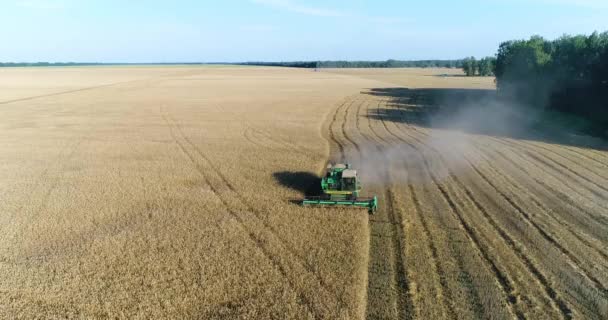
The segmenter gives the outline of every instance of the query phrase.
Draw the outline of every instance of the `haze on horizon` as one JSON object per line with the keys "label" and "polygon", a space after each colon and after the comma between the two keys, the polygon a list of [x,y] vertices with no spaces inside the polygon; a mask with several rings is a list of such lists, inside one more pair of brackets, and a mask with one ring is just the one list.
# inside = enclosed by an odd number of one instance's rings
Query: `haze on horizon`
{"label": "haze on horizon", "polygon": [[465,0],[457,2],[442,0],[421,2],[390,0],[375,1],[317,0],[257,0],[199,1],[190,0],[134,2],[85,0],[16,0],[3,2],[0,14],[0,62],[68,61],[79,62],[218,62],[318,60],[454,59],[473,55],[479,57],[493,55],[501,41],[524,38],[537,34],[551,39],[567,34],[608,31],[608,2],[600,0]]}

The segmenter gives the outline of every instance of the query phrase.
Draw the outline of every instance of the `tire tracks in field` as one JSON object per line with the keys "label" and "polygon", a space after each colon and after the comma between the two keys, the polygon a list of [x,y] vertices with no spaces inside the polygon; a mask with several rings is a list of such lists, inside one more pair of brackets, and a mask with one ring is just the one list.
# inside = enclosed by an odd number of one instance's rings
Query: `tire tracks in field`
{"label": "tire tracks in field", "polygon": [[[510,197],[503,192],[484,174],[464,155],[464,158],[472,169],[489,185],[506,201],[522,216],[524,220],[538,232],[542,237],[556,248],[565,256],[568,258],[573,265],[575,269],[578,269],[580,274],[581,274],[590,282],[607,298],[608,291],[599,280],[587,271],[582,265],[581,261],[576,256],[557,241],[553,235],[546,231],[537,223],[532,219],[531,215],[520,206]],[[536,204],[535,200],[532,201]]]}
{"label": "tire tracks in field", "polygon": [[[228,180],[211,162],[204,154],[185,134],[177,122],[164,113],[161,108],[161,115],[169,128],[173,139],[195,168],[218,199],[243,230],[247,233],[248,237],[288,282],[292,291],[297,294],[298,298],[314,318],[321,319],[325,318],[325,314],[330,312],[326,307],[325,301],[334,302],[340,309],[344,308],[344,302],[337,299],[332,295],[332,291],[319,274],[310,269],[303,258],[292,248],[288,246],[288,242],[279,235],[278,231],[271,226],[260,216],[261,212],[251,207],[243,197]],[[291,279],[290,274],[301,274],[303,270],[308,275],[305,280],[317,282],[316,295],[306,293],[299,290],[297,284]],[[235,195],[231,200],[237,200],[244,208],[240,209],[229,203],[223,194],[210,179],[208,172],[213,172],[221,184]],[[298,262],[295,267],[302,270],[293,270],[295,266],[290,266],[283,260],[278,257],[282,255],[273,255],[268,241],[273,241],[278,245],[277,249],[286,252],[281,256],[292,256],[292,258],[285,260]],[[254,214],[247,217],[253,222],[265,229],[268,234],[264,236],[256,234],[255,230],[249,226],[240,213],[248,212]],[[195,153],[212,170],[208,171],[201,167],[200,162],[196,160]],[[181,142],[177,136],[176,130],[185,142]],[[194,152],[189,152],[189,148]]]}
{"label": "tire tracks in field", "polygon": [[[556,151],[551,147],[542,145],[541,143],[529,141],[519,141],[505,140],[508,141],[515,146],[523,146],[529,150],[536,148],[544,150],[560,158],[570,162],[579,168],[581,168],[604,180],[604,181],[608,181],[608,176],[598,172],[588,166],[583,166],[575,160],[560,153]],[[551,160],[557,163],[561,166],[565,167],[571,172],[575,172],[563,164],[555,160],[550,158],[542,153],[538,153],[546,158]],[[579,172],[574,174],[580,176]],[[563,148],[561,149],[570,150],[567,148]]]}
{"label": "tire tracks in field", "polygon": [[332,117],[332,119],[329,125],[329,137],[332,142],[338,146],[339,152],[339,162],[345,162],[346,150],[344,145],[336,136],[334,129],[338,120],[337,119],[338,115],[342,109],[348,104],[349,106],[345,108],[350,108],[355,101],[354,97],[350,102],[346,101],[341,104],[335,111]]}
{"label": "tire tracks in field", "polygon": [[[542,237],[552,245],[563,255],[567,257],[570,261],[569,265],[574,269],[574,273],[580,275],[594,287],[605,299],[607,295],[606,287],[601,282],[582,266],[581,261],[570,251],[563,246],[553,237],[534,221],[528,213],[508,196],[498,189],[496,185],[492,183],[490,179],[483,175],[469,159],[465,157],[468,163],[477,173],[484,180],[512,206],[519,213],[523,216],[525,221],[536,229]],[[566,229],[578,239],[603,257],[606,257],[606,255],[590,243],[579,236],[571,228]],[[549,210],[536,199],[532,198],[534,204],[543,210],[545,214],[550,216]],[[598,305],[594,302],[591,303],[595,308],[595,312],[601,313]],[[485,157],[484,152],[477,147],[480,154]],[[551,217],[559,223],[560,222],[556,217]],[[500,171],[490,165],[497,173]],[[512,181],[509,183],[515,186]],[[421,134],[426,136],[426,132]],[[424,142],[419,140],[420,144]],[[523,192],[519,187],[517,189]],[[555,292],[549,292],[551,295]]]}
{"label": "tire tracks in field", "polygon": [[[553,220],[560,225],[566,225],[569,232],[590,247],[595,249],[600,254],[608,259],[608,255],[602,252],[589,242],[580,237],[576,231],[574,231],[573,226],[568,222],[559,218],[551,213],[555,213],[555,210],[548,208],[541,200],[537,198],[533,191],[525,189],[515,182],[493,164],[492,160],[489,155],[491,153],[495,150],[483,150],[478,143],[474,143],[475,148],[478,150],[478,155],[481,156],[488,166],[495,174],[500,176],[503,180],[507,181],[509,185],[515,189],[520,191],[520,194],[526,194],[535,205],[542,210],[546,216]],[[536,181],[545,191],[551,193],[555,190]],[[565,204],[570,206],[570,202],[564,202]],[[523,172],[529,176],[528,172],[522,171]],[[576,208],[584,212],[581,208]],[[583,224],[588,225],[587,224],[580,222]],[[515,168],[520,170],[520,168]]]}
{"label": "tire tracks in field", "polygon": [[[520,171],[524,172],[546,190],[551,193],[555,193],[560,194],[560,200],[568,203],[568,205],[572,206],[585,213],[594,220],[602,220],[604,225],[608,223],[608,219],[602,216],[598,216],[588,211],[566,193],[551,186],[538,178],[528,170],[520,165],[517,161],[513,161],[500,150],[492,150],[497,154],[503,158],[507,162],[512,164],[517,167]],[[597,203],[596,199],[590,199],[586,196],[575,190],[567,183],[560,178],[548,173],[536,163],[524,158],[523,158],[516,153],[515,154],[525,162],[530,164],[544,173],[552,177],[581,197],[589,199],[594,203]],[[419,130],[414,131],[428,138],[428,134]],[[489,136],[487,137],[492,140],[497,138]],[[478,146],[475,147],[483,153]],[[499,138],[497,142],[502,142]],[[512,146],[508,149],[512,150]],[[604,208],[608,210],[608,206]],[[409,129],[411,126],[407,125]]]}
{"label": "tire tracks in field", "polygon": [[[435,244],[436,241],[431,231],[427,220],[423,212],[421,204],[416,191],[409,175],[408,176],[407,187],[414,205],[414,213],[421,223],[424,236],[426,239],[425,241],[431,253],[431,262],[434,269],[434,273],[438,275],[439,287],[435,287],[442,298],[442,305],[446,308],[448,313],[447,316],[453,319],[457,319],[457,315],[452,302],[452,295],[445,277],[446,272],[439,262],[440,258],[439,257],[438,250]],[[409,158],[405,156],[406,168],[406,172],[414,172],[414,167]],[[390,132],[385,121],[381,121],[385,131]],[[423,192],[428,193],[427,187],[423,184],[421,188]],[[413,98],[408,98],[409,103]],[[369,116],[369,109],[368,111],[368,118]]]}
{"label": "tire tracks in field", "polygon": [[[392,191],[385,191],[386,199],[387,213],[390,212],[388,217],[389,221],[380,221],[374,222],[373,218],[369,219],[370,227],[370,239],[368,275],[367,294],[367,304],[366,311],[367,317],[372,317],[380,311],[375,309],[382,307],[374,305],[370,296],[381,296],[390,297],[394,294],[384,291],[390,288],[370,282],[375,280],[375,270],[372,266],[377,264],[382,265],[393,262],[392,265],[381,269],[392,270],[390,277],[393,283],[392,287],[396,290],[397,300],[393,301],[395,305],[397,317],[401,319],[412,317],[412,313],[407,313],[413,311],[413,304],[411,300],[407,289],[402,287],[407,283],[407,279],[401,257],[401,247],[395,237],[399,238],[398,231],[393,229],[399,229],[401,224],[395,222],[392,196]],[[347,147],[338,137],[337,133],[339,132],[347,143],[351,145],[358,153],[360,157],[364,156],[361,152],[362,148],[348,132],[346,124],[349,120],[350,111],[356,105],[357,112],[355,120],[355,127],[359,132],[359,111],[365,102],[353,97],[350,101],[346,101],[339,106],[336,110],[329,125],[329,138],[334,144],[338,146],[339,152],[338,157],[342,163],[345,161],[347,156]],[[388,241],[393,243],[391,253],[392,257],[391,261],[380,261],[372,259],[375,257],[381,257],[381,248],[377,247],[375,237],[383,241]],[[381,228],[389,224],[392,229],[389,237],[381,236],[376,236],[373,232],[377,225]],[[382,290],[378,293],[373,290]]]}
{"label": "tire tracks in field", "polygon": [[[433,172],[424,151],[414,144],[406,140],[388,128],[383,117],[379,117],[385,129],[391,136],[400,141],[407,144],[419,153],[423,161],[425,169],[431,178],[433,184],[439,191],[451,210],[450,210],[461,228],[465,233],[471,244],[480,254],[487,267],[492,273],[497,281],[506,299],[508,310],[519,319],[525,319],[524,315],[516,305],[518,300],[515,294],[512,282],[506,274],[500,270],[496,262],[491,257],[486,246],[484,246],[472,226],[464,219],[463,214],[450,195],[446,188],[439,181],[437,177]],[[451,178],[455,178],[450,169],[446,166]]]}
{"label": "tire tracks in field", "polygon": [[[608,161],[606,162],[601,161],[598,159],[592,157],[584,153],[584,151],[578,150],[577,151],[578,148],[571,147],[567,146],[563,146],[563,149],[564,148],[575,154],[579,156],[587,159],[594,162],[603,167],[608,167]],[[597,155],[601,158],[602,158],[606,159],[606,155],[596,154],[598,153],[591,152],[591,150],[587,150],[587,151]]]}
{"label": "tire tracks in field", "polygon": [[[490,139],[506,146],[512,149],[522,151],[528,156],[533,159],[543,164],[547,167],[557,172],[562,172],[562,170],[559,170],[555,165],[566,170],[571,173],[574,177],[570,177],[570,181],[575,177],[583,180],[590,184],[591,184],[604,192],[608,192],[608,188],[607,188],[580,174],[573,170],[567,166],[555,160],[543,155],[544,159],[537,155],[526,146],[520,144],[516,144],[506,140],[493,137],[490,137]],[[586,184],[577,183],[577,185],[580,185],[599,198],[606,200],[608,199],[607,195],[585,185]],[[550,174],[553,176],[557,179],[556,175]],[[547,170],[543,171],[548,174]]]}
{"label": "tire tracks in field", "polygon": [[[558,296],[556,291],[550,284],[547,278],[525,253],[516,245],[513,239],[492,217],[487,210],[474,196],[471,190],[462,183],[447,165],[446,161],[439,150],[427,145],[421,140],[402,130],[399,130],[421,145],[437,154],[448,171],[449,176],[456,184],[459,188],[463,190],[468,198],[491,226],[501,237],[507,246],[516,253],[516,255],[527,268],[530,273],[534,276],[544,289],[547,295],[559,310],[563,318],[568,319],[572,318],[572,311],[568,305]],[[512,284],[507,275],[502,273],[485,250],[480,249],[484,247],[479,239],[475,235],[474,228],[468,224],[447,191],[437,180],[437,178],[430,169],[430,165],[424,154],[424,152],[417,147],[393,132],[387,127],[388,132],[399,140],[413,147],[420,152],[423,156],[426,167],[429,172],[434,183],[440,190],[452,209],[457,215],[461,223],[493,270],[508,297],[508,302],[514,307],[517,300],[513,294],[514,290]],[[519,319],[525,316],[516,310],[514,310]]]}
{"label": "tire tracks in field", "polygon": [[[386,200],[386,212],[388,221],[377,221],[374,217],[370,217],[370,232],[377,224],[388,223],[391,227],[391,236],[389,240],[392,248],[391,253],[392,256],[390,270],[393,270],[392,279],[397,290],[397,311],[399,319],[406,319],[413,318],[416,312],[413,302],[408,273],[405,267],[404,258],[405,247],[403,231],[403,218],[396,211],[393,206],[394,201],[394,197],[392,189],[393,183],[390,175],[387,170],[383,170],[383,180],[386,181],[387,187],[383,192]],[[371,134],[376,137],[367,136],[368,140],[373,143],[374,139],[378,142],[382,141],[380,145],[375,142],[375,147],[381,154],[385,155],[384,151],[386,140],[376,133],[369,120],[369,108],[367,108],[368,116],[367,121]],[[361,109],[364,103],[360,103],[357,109],[355,127],[360,134],[366,136],[360,125]],[[389,165],[389,159],[384,155],[385,164]],[[370,251],[375,250],[381,249],[370,245]],[[370,253],[370,257],[375,255]]]}
{"label": "tire tracks in field", "polygon": [[174,74],[161,74],[155,77],[149,77],[137,79],[105,84],[92,86],[69,90],[64,91],[56,92],[33,96],[14,99],[2,101],[0,101],[0,105],[5,105],[7,104],[44,98],[57,96],[88,91],[127,84],[145,81],[149,81],[153,80],[164,81],[158,78],[168,77],[178,75],[181,73],[176,73]]}
{"label": "tire tracks in field", "polygon": [[[533,220],[532,216],[528,213],[511,198],[502,191],[484,174],[480,171],[465,154],[463,157],[471,168],[523,217],[533,228],[537,230],[542,237],[557,248],[561,253],[567,256],[576,267],[581,269],[581,271],[588,280],[593,283],[598,290],[605,293],[607,289],[602,285],[600,281],[583,268],[579,259],[572,253],[560,244],[552,235]],[[496,174],[501,176],[503,180],[505,180],[514,188],[520,191],[521,194],[528,194],[535,206],[543,210],[544,214],[555,221],[560,225],[566,225],[566,230],[573,236],[600,255],[604,258],[608,259],[607,255],[595,246],[585,239],[579,236],[577,232],[573,231],[571,226],[566,222],[555,217],[549,213],[551,210],[545,207],[540,201],[506,177],[499,169],[492,165],[490,160],[486,158],[485,151],[482,150],[475,144],[480,156],[483,157]],[[427,137],[426,133],[420,133]]]}
{"label": "tire tracks in field", "polygon": [[[565,248],[552,236],[536,222],[532,220],[532,217],[508,196],[503,193],[494,183],[477,168],[469,158],[463,155],[469,166],[475,170],[480,177],[484,180],[515,209],[523,215],[524,219],[528,221],[545,239],[556,246],[558,250],[570,258],[575,265],[581,269],[589,280],[595,284],[597,289],[606,293],[606,288],[602,285],[600,281],[595,278],[582,267],[579,259],[573,254]],[[474,147],[478,150],[478,154],[485,159],[488,165],[492,168],[494,173],[500,175],[502,179],[507,181],[509,185],[518,190],[522,194],[528,194],[532,202],[548,217],[557,222],[560,226],[565,225],[568,232],[573,236],[600,255],[604,258],[608,260],[608,255],[599,249],[587,240],[581,237],[578,233],[573,230],[571,225],[567,222],[563,221],[551,214],[552,210],[547,208],[534,196],[509,179],[497,168],[493,165],[486,155],[486,151],[482,150],[475,142]],[[428,137],[428,133],[417,131],[422,135]],[[398,102],[396,106],[401,105]],[[570,161],[574,161],[567,158]]]}
{"label": "tire tracks in field", "polygon": [[[523,172],[550,193],[558,194],[561,201],[568,204],[568,205],[576,208],[587,215],[591,219],[604,225],[608,225],[608,218],[589,211],[567,193],[552,186],[538,177],[520,164],[518,161],[514,161],[502,151],[494,149],[494,153],[506,161],[510,163],[518,169]],[[598,204],[596,199],[589,199],[589,197],[581,194],[567,183],[560,178],[548,173],[537,164],[531,161],[525,159],[514,153],[518,157],[524,162],[528,163],[529,165],[554,178],[555,180],[560,182],[563,186],[579,196],[586,199],[599,206],[605,207],[604,205]]]}

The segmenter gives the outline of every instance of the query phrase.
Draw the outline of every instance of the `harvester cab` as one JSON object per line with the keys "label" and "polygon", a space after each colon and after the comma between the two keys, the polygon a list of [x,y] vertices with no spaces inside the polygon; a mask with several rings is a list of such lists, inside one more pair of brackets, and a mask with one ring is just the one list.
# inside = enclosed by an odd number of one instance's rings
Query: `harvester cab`
{"label": "harvester cab", "polygon": [[318,196],[307,198],[302,201],[302,205],[307,206],[338,206],[353,207],[368,208],[370,214],[377,210],[377,197],[367,198],[360,198],[359,194],[361,190],[360,182],[356,170],[352,169],[350,164],[328,164],[325,176],[321,180],[321,188],[322,194]]}

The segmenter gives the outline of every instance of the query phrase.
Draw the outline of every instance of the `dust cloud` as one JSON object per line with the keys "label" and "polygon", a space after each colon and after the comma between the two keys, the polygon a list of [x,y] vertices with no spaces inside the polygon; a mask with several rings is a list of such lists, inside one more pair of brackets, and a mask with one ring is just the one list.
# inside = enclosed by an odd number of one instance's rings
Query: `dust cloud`
{"label": "dust cloud", "polygon": [[[387,122],[400,122],[389,131],[379,128],[373,132],[361,132],[356,141],[358,145],[346,149],[344,159],[357,169],[365,187],[402,186],[409,183],[416,185],[430,183],[434,180],[440,182],[452,175],[466,174],[471,171],[471,167],[488,160],[480,155],[479,148],[492,141],[490,137],[505,137],[517,139],[526,139],[533,135],[533,126],[538,117],[538,112],[529,110],[492,95],[479,98],[455,99],[449,95],[436,101],[436,106],[415,123],[409,123],[405,120],[392,117],[383,120]],[[499,148],[502,146],[494,142],[492,148]],[[416,108],[425,108],[423,105]]]}

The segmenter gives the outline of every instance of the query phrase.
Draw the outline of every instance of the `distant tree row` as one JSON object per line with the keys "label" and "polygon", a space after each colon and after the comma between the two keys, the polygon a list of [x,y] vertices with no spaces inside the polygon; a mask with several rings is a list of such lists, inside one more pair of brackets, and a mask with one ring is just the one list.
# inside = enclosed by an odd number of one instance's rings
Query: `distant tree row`
{"label": "distant tree row", "polygon": [[320,68],[412,68],[435,68],[439,67],[448,68],[457,68],[462,66],[462,60],[395,60],[391,59],[384,61],[321,61],[318,63]]}
{"label": "distant tree row", "polygon": [[285,67],[304,68],[317,68],[317,62],[305,61],[295,61],[293,62],[251,62],[237,63],[237,65],[241,65],[262,66]]}
{"label": "distant tree row", "polygon": [[106,65],[159,65],[182,64],[194,65],[203,64],[230,64],[241,65],[264,66],[290,67],[301,68],[404,68],[408,67],[425,68],[462,68],[464,59],[452,60],[395,60],[391,59],[384,61],[302,61],[280,62],[258,62],[254,61],[250,62],[234,63],[201,63],[197,62],[179,63],[91,63],[59,62],[55,63],[47,62],[36,62],[32,63],[28,62],[8,62],[4,63],[0,62],[0,67],[34,67],[57,66],[83,66]]}
{"label": "distant tree row", "polygon": [[572,36],[566,35],[552,41],[547,40],[539,36],[534,36],[527,40],[508,41],[501,44],[497,54],[495,73],[499,93],[509,96],[527,105],[550,109],[582,116],[595,121],[605,130],[608,126],[608,31],[600,34],[594,33],[588,36],[582,35]]}
{"label": "distant tree row", "polygon": [[0,62],[0,67],[35,67],[58,66],[85,66],[102,65],[102,63],[87,63],[65,62],[57,62],[59,63],[44,62]]}
{"label": "distant tree row", "polygon": [[475,57],[470,57],[466,58],[462,61],[462,68],[466,76],[490,76],[494,75],[494,71],[496,62],[496,57],[487,57],[480,60],[476,60]]}
{"label": "distant tree row", "polygon": [[274,66],[308,68],[403,68],[407,67],[430,68],[440,67],[447,68],[461,68],[463,60],[406,60],[395,60],[391,59],[384,61],[318,61],[274,62],[253,62],[239,63],[245,65]]}
{"label": "distant tree row", "polygon": [[222,63],[211,63],[189,62],[183,62],[155,63],[108,63],[86,62],[0,62],[0,67],[48,67],[71,66],[110,66],[117,65],[115,66],[128,65],[193,65],[216,64],[224,64]]}

